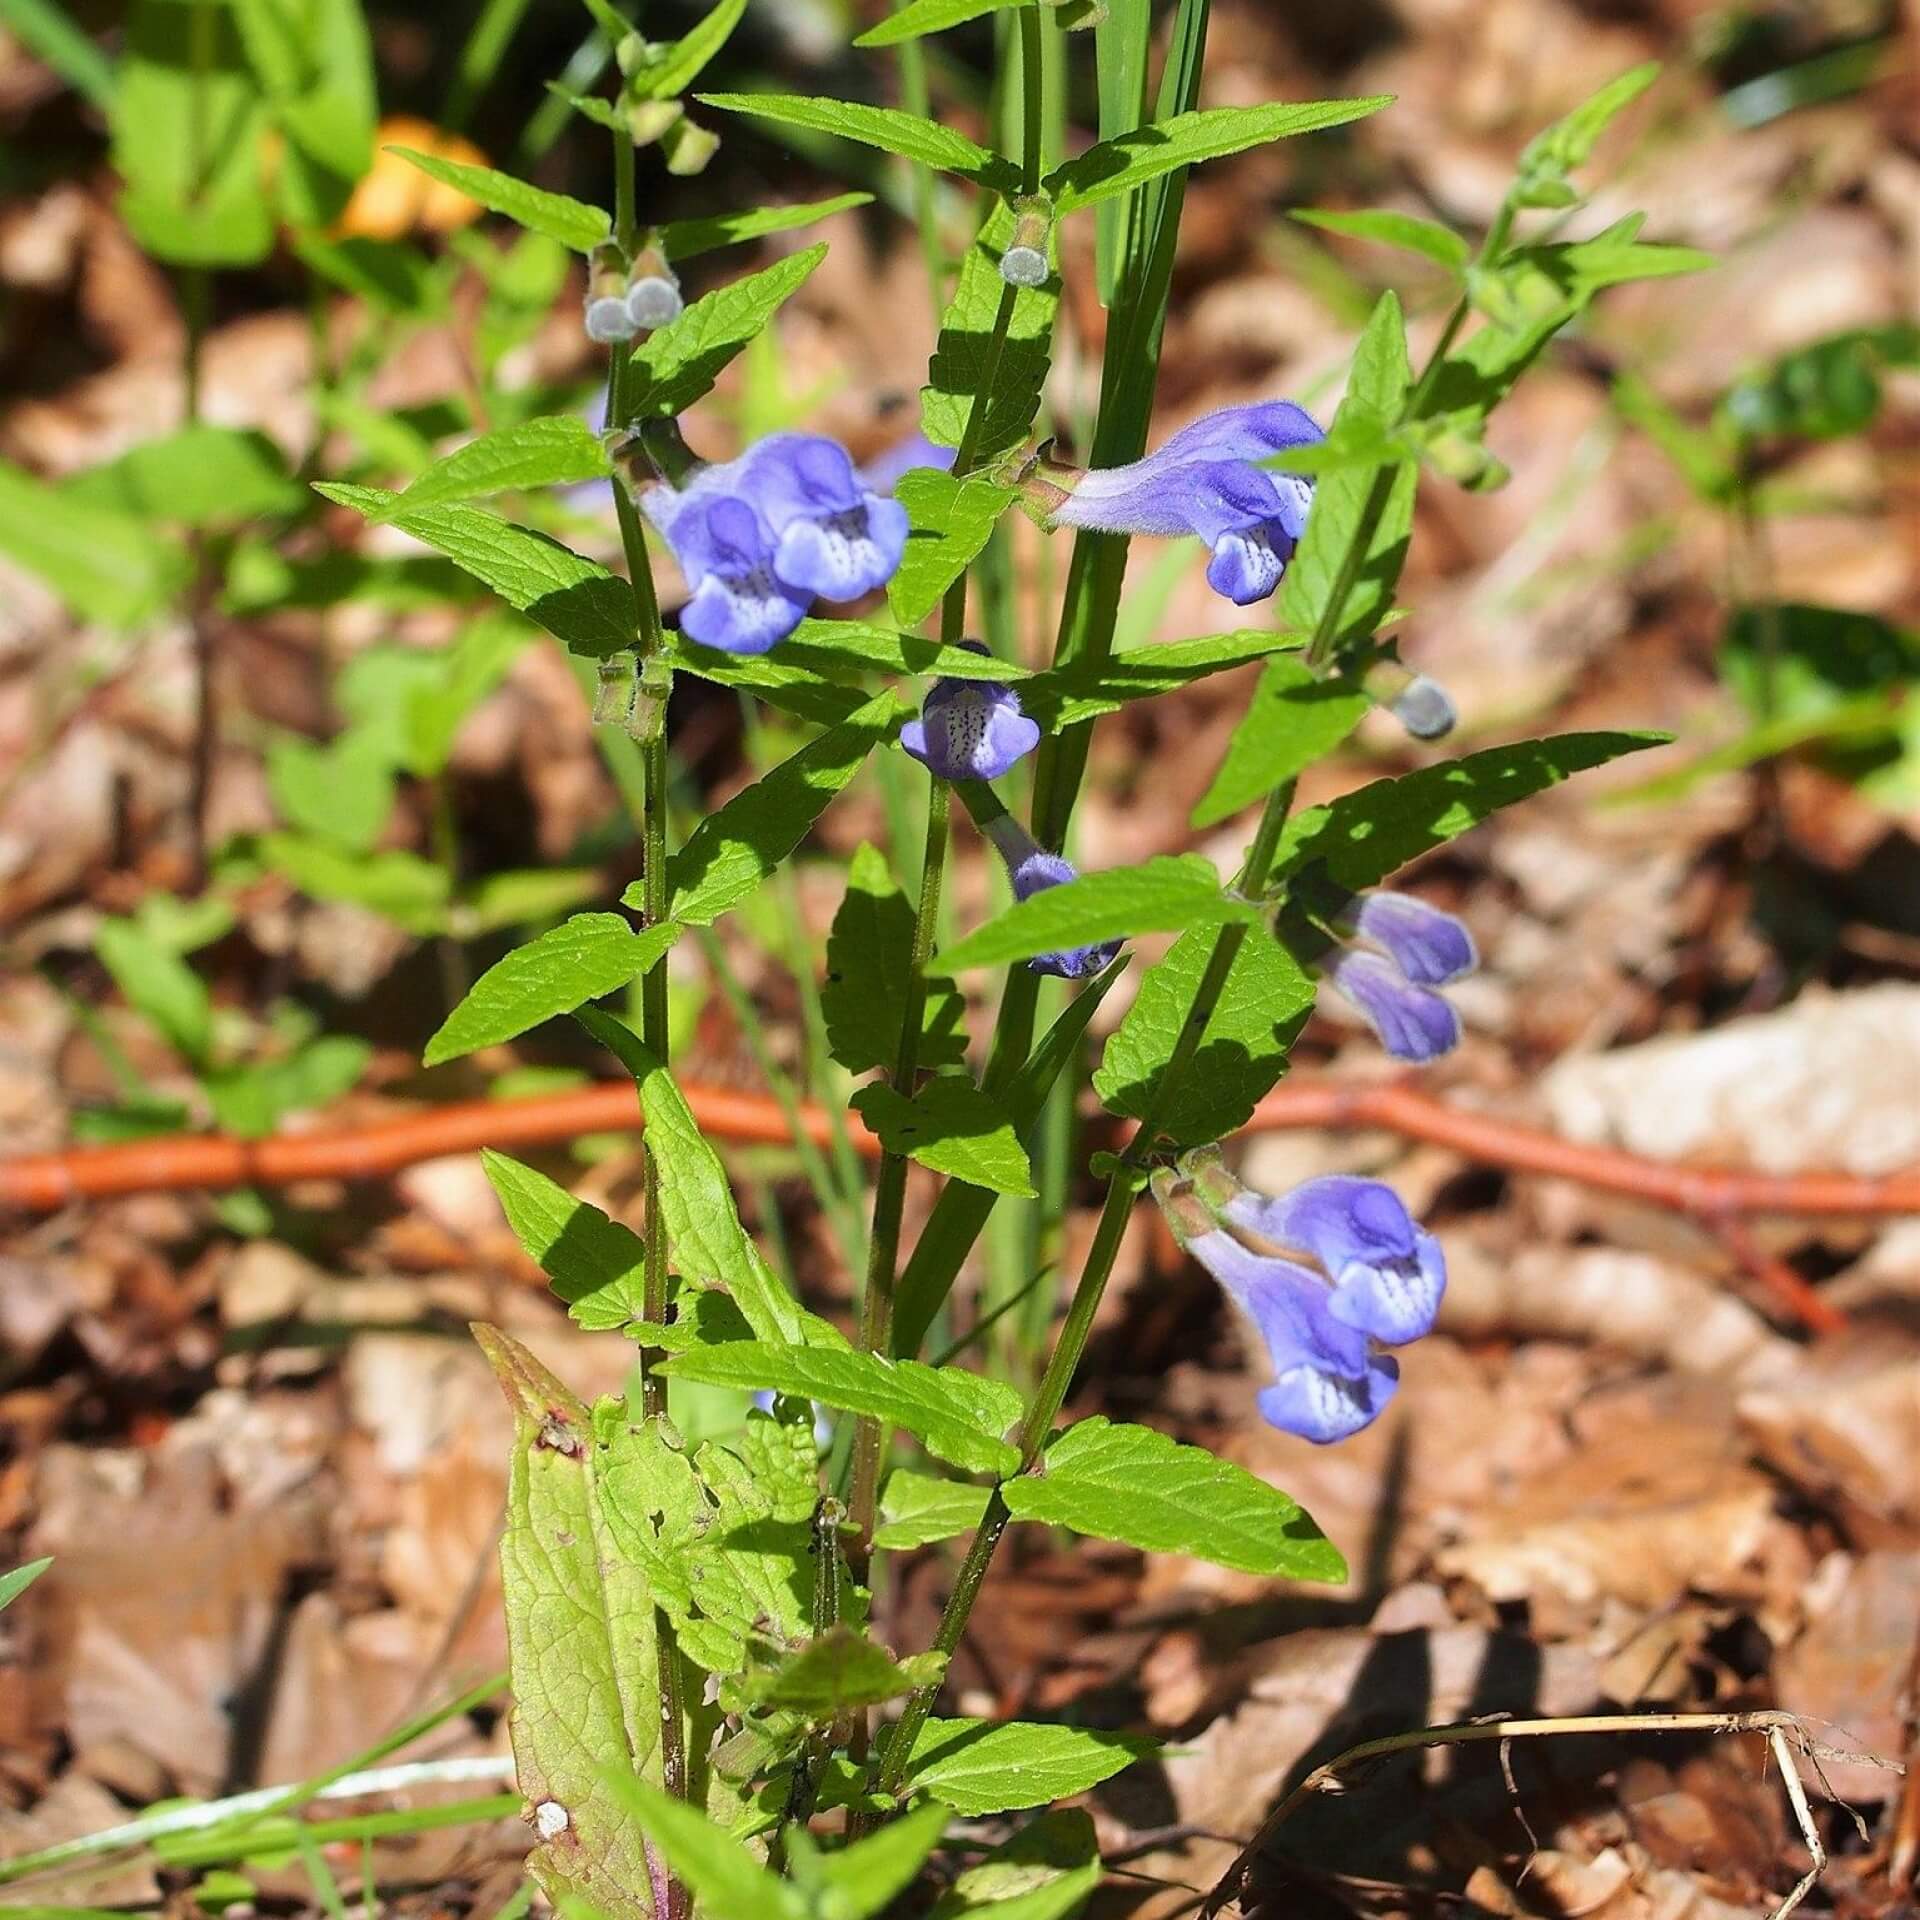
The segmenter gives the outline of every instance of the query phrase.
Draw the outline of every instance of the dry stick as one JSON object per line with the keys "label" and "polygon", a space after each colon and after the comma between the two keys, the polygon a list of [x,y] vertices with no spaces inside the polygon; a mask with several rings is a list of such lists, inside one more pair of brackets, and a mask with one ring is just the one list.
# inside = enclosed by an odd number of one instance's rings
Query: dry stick
{"label": "dry stick", "polygon": [[1764,1734],[1781,1769],[1783,1784],[1812,1865],[1768,1919],[1785,1920],[1804,1900],[1823,1872],[1828,1859],[1792,1755],[1795,1748],[1815,1762],[1822,1757],[1862,1761],[1904,1773],[1904,1768],[1877,1755],[1826,1748],[1813,1740],[1802,1717],[1776,1709],[1731,1713],[1659,1713],[1545,1718],[1532,1720],[1494,1719],[1387,1736],[1355,1745],[1307,1775],[1280,1801],[1209,1893],[1201,1909],[1201,1920],[1211,1920],[1228,1906],[1237,1904],[1250,1868],[1284,1823],[1314,1794],[1345,1791],[1340,1774],[1364,1762],[1427,1747],[1495,1741],[1504,1749],[1512,1739],[1590,1734],[1719,1732]]}

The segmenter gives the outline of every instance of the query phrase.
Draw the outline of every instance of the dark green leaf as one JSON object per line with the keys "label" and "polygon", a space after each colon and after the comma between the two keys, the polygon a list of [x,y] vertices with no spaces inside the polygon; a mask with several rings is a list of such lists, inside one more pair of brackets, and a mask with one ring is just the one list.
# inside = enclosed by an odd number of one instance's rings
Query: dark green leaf
{"label": "dark green leaf", "polygon": [[[853,1073],[892,1065],[898,1052],[914,928],[914,913],[877,848],[863,842],[850,862],[846,892],[829,936],[822,1008],[833,1058]],[[928,992],[919,1055],[922,1066],[952,1065],[965,1053],[964,1002],[955,990],[935,983]]]}
{"label": "dark green leaf", "polygon": [[469,165],[396,145],[387,148],[426,174],[531,231],[539,233],[576,252],[589,253],[610,236],[611,222],[605,210],[537,187],[489,167]]}
{"label": "dark green leaf", "polygon": [[974,1818],[1047,1804],[1081,1793],[1158,1751],[1157,1741],[1087,1728],[1026,1722],[936,1718],[928,1720],[914,1737],[905,1784],[909,1790],[928,1792],[963,1816]]}
{"label": "dark green leaf", "polygon": [[631,1230],[588,1202],[577,1199],[542,1173],[500,1152],[482,1149],[482,1165],[518,1242],[552,1281],[555,1294],[567,1304],[570,1317],[587,1329],[618,1328],[643,1318],[645,1244]]}
{"label": "dark green leaf", "polygon": [[873,195],[857,191],[837,195],[821,201],[784,205],[671,222],[659,229],[660,243],[669,260],[688,259],[718,248],[816,223],[839,213],[872,203]]}
{"label": "dark green leaf", "polygon": [[961,1872],[930,1913],[929,1920],[968,1920],[982,1914],[990,1920],[1063,1920],[1079,1911],[1100,1881],[1101,1869],[1091,1817],[1080,1809],[1066,1809],[1043,1813],[981,1862]]}
{"label": "dark green leaf", "polygon": [[1037,4],[1037,0],[909,0],[908,4],[855,38],[853,43],[856,47],[867,48],[886,46],[938,32],[993,12],[1005,10],[1024,4]]}
{"label": "dark green leaf", "polygon": [[908,1155],[930,1169],[993,1191],[1024,1197],[1034,1197],[1029,1160],[1006,1109],[964,1075],[937,1075],[921,1086],[910,1100],[885,1083],[875,1083],[858,1090],[850,1103],[890,1152]]}
{"label": "dark green leaf", "polygon": [[1276,653],[1297,650],[1301,636],[1264,629],[1249,629],[1140,647],[1098,660],[1070,662],[1024,681],[1018,689],[1023,708],[1048,732],[1119,710],[1131,701],[1155,696]]}
{"label": "dark green leaf", "polygon": [[1298,660],[1281,658],[1268,661],[1253,698],[1238,724],[1211,786],[1193,811],[1192,823],[1197,829],[1212,826],[1267,794],[1331,752],[1353,731],[1372,704],[1368,695],[1345,681],[1321,679]]}
{"label": "dark green leaf", "polygon": [[403,490],[368,517],[376,524],[395,519],[401,514],[480,498],[506,491],[577,483],[610,476],[613,469],[604,444],[580,416],[569,414],[539,418],[481,436],[437,460]]}
{"label": "dark green leaf", "polygon": [[897,484],[893,493],[910,514],[910,530],[899,567],[888,584],[889,605],[895,619],[909,628],[925,619],[986,545],[999,518],[1016,497],[1015,492],[978,473],[961,481],[935,468],[910,470]]}
{"label": "dark green leaf", "polygon": [[1019,192],[1020,174],[1011,162],[987,151],[958,131],[908,113],[843,100],[786,95],[721,93],[697,95],[702,104],[858,142],[949,172],[1001,192]]}

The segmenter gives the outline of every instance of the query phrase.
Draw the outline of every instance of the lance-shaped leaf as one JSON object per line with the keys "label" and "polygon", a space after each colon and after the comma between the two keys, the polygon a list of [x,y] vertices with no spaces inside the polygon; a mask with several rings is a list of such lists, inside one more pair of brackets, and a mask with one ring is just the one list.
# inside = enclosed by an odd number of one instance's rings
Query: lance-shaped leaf
{"label": "lance-shaped leaf", "polygon": [[958,481],[949,473],[930,468],[910,471],[895,485],[895,496],[909,511],[910,529],[899,567],[888,585],[889,604],[895,618],[908,627],[924,619],[983,549],[1001,515],[1015,498],[1014,491],[978,474]]}
{"label": "lance-shaped leaf", "polygon": [[588,253],[609,238],[611,219],[603,209],[537,187],[492,168],[466,164],[396,145],[387,149],[431,177],[526,228],[577,252]]}
{"label": "lance-shaped leaf", "polygon": [[687,259],[722,247],[809,225],[872,202],[873,195],[855,190],[819,201],[755,209],[671,222],[659,229],[660,244],[669,260]]}
{"label": "lance-shaped leaf", "polygon": [[868,145],[1007,193],[1019,192],[1020,172],[1010,161],[982,147],[958,131],[906,112],[835,99],[775,94],[718,93],[697,95],[702,104]]}
{"label": "lance-shaped leaf", "polygon": [[45,582],[80,618],[119,628],[133,628],[158,613],[186,583],[191,565],[178,535],[154,526],[135,514],[49,487],[46,481],[0,460],[0,552]]}
{"label": "lance-shaped leaf", "polygon": [[641,931],[616,913],[582,913],[508,953],[480,976],[427,1044],[423,1059],[429,1067],[513,1037],[548,1019],[571,1012],[587,1002],[616,991],[644,973],[669,949],[683,929],[672,921]]}
{"label": "lance-shaped leaf", "polygon": [[[797,1892],[759,1863],[743,1842],[695,1808],[633,1774],[606,1769],[603,1790],[626,1821],[637,1854],[642,1833],[658,1849],[674,1875],[693,1893],[706,1920],[804,1920],[809,1910]],[[582,1895],[582,1908],[597,1913],[611,1913],[603,1901]]]}
{"label": "lance-shaped leaf", "polygon": [[1152,931],[1171,931],[1258,919],[1258,909],[1224,892],[1213,866],[1199,855],[1156,856],[1140,866],[1095,872],[1037,893],[1020,902],[932,959],[931,970],[947,974]]}
{"label": "lance-shaped leaf", "polygon": [[1085,1791],[1160,1749],[1155,1740],[1086,1728],[1014,1721],[933,1718],[923,1723],[913,1740],[904,1784],[909,1791],[926,1791],[963,1816],[977,1817],[1048,1804]]}
{"label": "lance-shaped leaf", "polygon": [[750,341],[765,331],[778,307],[798,289],[826,256],[826,243],[819,243],[718,289],[687,306],[674,321],[652,333],[636,346],[631,359],[637,390],[636,416],[675,416],[710,391],[722,370]]}
{"label": "lance-shaped leaf", "polygon": [[952,1820],[949,1808],[930,1802],[884,1825],[878,1832],[831,1853],[795,1848],[789,1870],[818,1913],[835,1915],[837,1920],[865,1920],[892,1910],[893,1902],[911,1886],[920,1868]]}
{"label": "lance-shaped leaf", "polygon": [[906,1155],[937,1172],[995,1192],[1033,1198],[1030,1161],[1006,1109],[964,1074],[943,1074],[932,1077],[909,1098],[882,1081],[856,1091],[851,1104],[891,1153]]}
{"label": "lance-shaped leaf", "polygon": [[[597,659],[632,649],[637,642],[637,618],[630,585],[607,569],[551,539],[478,508],[452,505],[392,513],[392,524],[440,552],[576,652]],[[316,492],[371,517],[383,514],[397,496],[387,490],[341,483],[315,483]]]}
{"label": "lance-shaped leaf", "polygon": [[[832,1057],[853,1073],[892,1065],[899,1051],[914,928],[914,913],[877,847],[863,842],[848,865],[847,890],[831,928],[821,1000]],[[934,982],[926,996],[918,1058],[923,1067],[955,1064],[965,1054],[964,1001],[953,988]]]}
{"label": "lance-shaped leaf", "polygon": [[996,1920],[1065,1920],[1083,1906],[1102,1877],[1092,1819],[1081,1809],[1065,1809],[1042,1814],[982,1861],[960,1873],[951,1888],[934,1907],[928,1920],[965,1920],[980,1914]]}
{"label": "lance-shaped leaf", "polygon": [[864,1635],[843,1624],[828,1629],[803,1649],[769,1670],[752,1677],[747,1693],[761,1707],[797,1712],[810,1721],[825,1722],[851,1710],[882,1704],[937,1681],[945,1666],[945,1655],[925,1653],[899,1660]]}
{"label": "lance-shaped leaf", "polygon": [[1006,1474],[1018,1463],[1017,1451],[1001,1437],[1020,1416],[1020,1397],[1009,1387],[956,1368],[935,1368],[908,1361],[891,1361],[845,1347],[777,1345],[759,1341],[691,1350],[662,1363],[666,1374],[755,1391],[767,1389],[814,1399],[843,1411],[870,1416],[915,1433],[935,1455],[964,1470]]}
{"label": "lance-shaped leaf", "polygon": [[1342,212],[1296,208],[1291,216],[1309,225],[1349,237],[1365,239],[1415,252],[1456,274],[1464,271],[1473,254],[1464,238],[1439,223],[1393,210]]}
{"label": "lance-shaped leaf", "polygon": [[805,619],[779,648],[780,656],[806,663],[824,674],[839,673],[851,678],[873,672],[1002,681],[1026,678],[1030,670],[1018,664],[986,656],[959,645],[937,641],[920,634],[853,621]]}
{"label": "lance-shaped leaf", "polygon": [[501,1559],[510,1662],[515,1696],[511,1727],[517,1775],[538,1839],[527,1859],[527,1872],[551,1901],[580,1898],[610,1920],[653,1920],[642,1837],[609,1783],[614,1770],[659,1777],[659,1680],[652,1594],[636,1566],[615,1556],[605,1528],[592,1423],[586,1407],[523,1347],[493,1327],[475,1326],[475,1333],[513,1411],[515,1426]]}
{"label": "lance-shaped leaf", "polygon": [[1132,701],[1174,690],[1209,676],[1302,646],[1301,635],[1264,629],[1247,629],[1140,647],[1098,660],[1070,662],[1035,676],[1020,687],[1022,707],[1048,732],[1117,711]]}
{"label": "lance-shaped leaf", "polygon": [[1193,810],[1192,825],[1202,828],[1215,825],[1297,775],[1338,746],[1353,731],[1373,703],[1367,694],[1346,681],[1321,679],[1295,658],[1269,660],[1245,715],[1238,724],[1211,786]]}
{"label": "lance-shaped leaf", "polygon": [[644,1316],[645,1245],[637,1234],[589,1202],[581,1200],[537,1170],[493,1149],[482,1149],[481,1160],[488,1179],[523,1250],[544,1270],[575,1321],[589,1329],[617,1328]]}
{"label": "lance-shaped leaf", "polygon": [[609,476],[613,470],[603,442],[578,415],[543,417],[484,435],[440,458],[369,517],[377,524],[409,511],[490,496],[504,491],[577,483]]}
{"label": "lance-shaped leaf", "polygon": [[1182,114],[1099,143],[1055,170],[1044,182],[1061,214],[1128,191],[1181,167],[1229,155],[1278,139],[1339,125],[1368,115],[1391,103],[1391,95],[1356,99],[1204,109]]}
{"label": "lance-shaped leaf", "polygon": [[855,47],[870,48],[895,44],[944,30],[988,14],[1024,4],[1034,4],[1034,0],[909,0],[907,4],[853,40]]}
{"label": "lance-shaped leaf", "polygon": [[1049,1444],[1038,1472],[1007,1481],[1001,1492],[1014,1517],[1067,1526],[1075,1531],[1157,1552],[1181,1553],[1249,1573],[1330,1582],[1345,1579],[1347,1568],[1338,1551],[1292,1498],[1251,1473],[1196,1446],[1183,1445],[1152,1429],[1095,1417],[1073,1425]]}
{"label": "lance-shaped leaf", "polygon": [[685,91],[723,47],[746,10],[747,0],[720,0],[684,35],[663,47],[652,60],[636,69],[627,79],[628,90],[639,99],[663,99],[676,97]]}
{"label": "lance-shaped leaf", "polygon": [[48,1556],[25,1564],[0,1576],[0,1611],[3,1611],[54,1564],[52,1557]]}
{"label": "lance-shaped leaf", "polygon": [[880,1549],[906,1551],[972,1531],[981,1523],[989,1495],[986,1488],[899,1468],[890,1475],[880,1497],[881,1523],[875,1532],[873,1544]]}

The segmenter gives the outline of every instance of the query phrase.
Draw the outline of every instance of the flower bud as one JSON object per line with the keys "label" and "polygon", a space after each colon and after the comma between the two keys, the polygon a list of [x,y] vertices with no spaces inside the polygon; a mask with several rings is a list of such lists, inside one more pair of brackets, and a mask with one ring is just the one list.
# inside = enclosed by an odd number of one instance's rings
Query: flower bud
{"label": "flower bud", "polygon": [[641,248],[632,265],[626,284],[625,300],[627,313],[636,332],[650,331],[666,325],[678,317],[683,309],[679,283],[659,244],[650,242]]}
{"label": "flower bud", "polygon": [[715,133],[682,116],[673,122],[661,135],[661,145],[668,172],[678,177],[690,177],[703,172],[718,149],[721,138]]}
{"label": "flower bud", "polygon": [[627,108],[629,134],[636,148],[646,146],[662,139],[671,127],[683,117],[684,107],[678,99],[628,101]]}
{"label": "flower bud", "polygon": [[1457,724],[1457,711],[1445,688],[1424,674],[1414,673],[1397,660],[1385,657],[1368,670],[1363,679],[1364,689],[1375,702],[1390,711],[1414,739],[1435,740],[1447,736]]}
{"label": "flower bud", "polygon": [[584,310],[584,327],[590,339],[603,344],[625,341],[632,338],[636,330],[627,308],[627,272],[625,262],[615,244],[607,243],[596,249],[591,258]]}
{"label": "flower bud", "polygon": [[1015,221],[1012,236],[1002,254],[998,268],[1003,281],[1016,287],[1029,288],[1043,286],[1049,275],[1048,249],[1052,220],[1051,206],[1043,197],[1029,196],[1014,203]]}

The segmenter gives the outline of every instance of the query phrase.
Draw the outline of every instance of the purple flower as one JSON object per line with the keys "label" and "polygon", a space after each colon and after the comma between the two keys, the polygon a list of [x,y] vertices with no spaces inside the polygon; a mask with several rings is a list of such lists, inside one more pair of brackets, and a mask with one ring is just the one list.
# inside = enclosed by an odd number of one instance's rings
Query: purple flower
{"label": "purple flower", "polygon": [[[899,737],[904,750],[943,780],[989,780],[1001,777],[1037,745],[1041,734],[1037,724],[1025,716],[1016,693],[1004,683],[940,677],[924,699],[921,718],[905,723]],[[989,649],[977,640],[959,642],[967,649],[987,656]]]}
{"label": "purple flower", "polygon": [[1184,428],[1153,453],[1127,466],[1089,471],[1066,485],[1069,496],[1052,512],[1052,523],[1128,534],[1197,535],[1213,550],[1206,576],[1213,588],[1242,606],[1272,594],[1305,529],[1314,489],[1309,478],[1266,469],[1253,463],[1324,438],[1322,430],[1299,406],[1274,401],[1217,410]]}
{"label": "purple flower", "polygon": [[855,469],[860,484],[874,494],[891,494],[904,473],[921,468],[949,471],[956,461],[958,448],[934,444],[917,428]]}
{"label": "purple flower", "polygon": [[[1274,1366],[1276,1382],[1257,1396],[1257,1406],[1271,1425],[1321,1444],[1345,1438],[1377,1418],[1398,1388],[1399,1366],[1379,1348],[1404,1344],[1430,1332],[1446,1284],[1445,1262],[1437,1241],[1414,1222],[1396,1194],[1380,1182],[1349,1176],[1320,1177],[1276,1198],[1249,1192],[1206,1150],[1187,1157],[1178,1177],[1168,1168],[1155,1176],[1154,1189],[1179,1240],[1224,1288],[1262,1336]],[[1248,1248],[1229,1228],[1257,1235],[1285,1250],[1266,1254]]]}
{"label": "purple flower", "polygon": [[639,504],[676,554],[692,594],[680,618],[684,631],[704,644],[735,653],[764,653],[793,630],[816,597],[849,600],[885,583],[899,564],[909,525],[904,508],[861,487],[845,449],[820,435],[780,434],[762,440],[734,461],[703,467],[680,489],[659,483],[643,490]]}
{"label": "purple flower", "polygon": [[1342,945],[1325,971],[1332,985],[1362,1014],[1392,1057],[1423,1064],[1453,1049],[1462,1037],[1459,1013],[1435,988],[1473,971],[1479,960],[1469,931],[1457,918],[1410,895],[1378,889],[1358,896],[1342,919],[1342,926],[1366,945]]}
{"label": "purple flower", "polygon": [[[982,826],[1005,860],[1016,900],[1022,902],[1043,891],[1079,878],[1077,870],[1060,855],[1041,848],[1010,815],[1002,814]],[[1083,978],[1100,972],[1118,955],[1123,941],[1116,939],[1096,945],[1034,955],[1026,961],[1030,970],[1069,979]]]}

